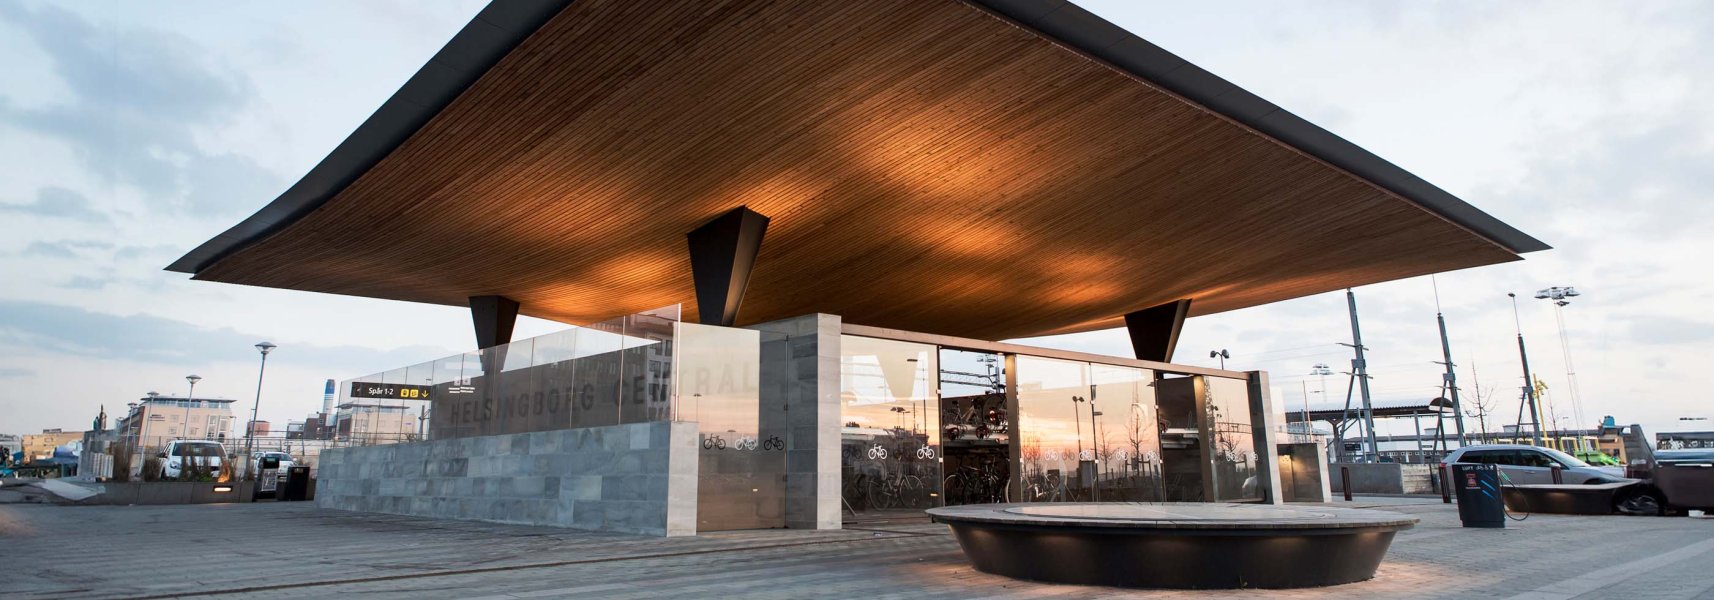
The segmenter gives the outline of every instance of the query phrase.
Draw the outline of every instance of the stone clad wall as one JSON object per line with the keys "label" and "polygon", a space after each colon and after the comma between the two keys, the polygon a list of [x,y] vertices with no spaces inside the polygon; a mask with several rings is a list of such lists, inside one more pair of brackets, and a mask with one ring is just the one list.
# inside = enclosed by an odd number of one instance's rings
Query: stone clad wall
{"label": "stone clad wall", "polygon": [[696,531],[697,427],[695,423],[651,422],[613,426],[425,441],[392,445],[330,449],[321,452],[316,502],[320,508],[526,524],[657,535],[694,535]]}
{"label": "stone clad wall", "polygon": [[753,329],[787,336],[781,341],[763,344],[761,383],[762,418],[764,422],[783,422],[787,433],[785,526],[796,529],[838,529],[842,527],[841,502],[840,438],[841,430],[840,372],[842,321],[838,315],[813,314],[749,327]]}

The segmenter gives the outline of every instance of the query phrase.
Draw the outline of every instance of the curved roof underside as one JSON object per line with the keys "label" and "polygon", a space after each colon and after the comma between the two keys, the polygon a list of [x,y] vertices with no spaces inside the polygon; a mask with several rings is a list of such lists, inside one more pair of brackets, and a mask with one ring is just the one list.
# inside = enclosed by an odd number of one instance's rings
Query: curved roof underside
{"label": "curved roof underside", "polygon": [[327,159],[273,203],[168,267],[204,280],[453,305],[475,295],[500,294],[522,302],[524,314],[578,324],[682,301],[695,314],[685,233],[743,204],[772,218],[739,318],[749,323],[825,311],[868,325],[989,339],[1115,327],[1124,313],[1182,298],[1193,298],[1192,315],[1222,312],[1346,287],[1506,261],[1548,247],[1416,177],[1068,3],[1046,0],[886,0],[847,2],[549,0],[491,4]]}

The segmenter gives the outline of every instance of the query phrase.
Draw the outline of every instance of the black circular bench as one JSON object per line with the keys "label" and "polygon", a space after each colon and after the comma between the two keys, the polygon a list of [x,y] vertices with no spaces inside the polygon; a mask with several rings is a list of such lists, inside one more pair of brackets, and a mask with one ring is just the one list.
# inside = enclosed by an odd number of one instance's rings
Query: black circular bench
{"label": "black circular bench", "polygon": [[1154,504],[1122,503],[1043,504],[964,505],[927,510],[936,522],[948,524],[976,570],[1022,579],[1063,583],[1149,588],[1290,588],[1332,585],[1372,579],[1396,532],[1416,525],[1416,517],[1381,511],[1323,507],[1282,507],[1248,504],[1185,503]]}

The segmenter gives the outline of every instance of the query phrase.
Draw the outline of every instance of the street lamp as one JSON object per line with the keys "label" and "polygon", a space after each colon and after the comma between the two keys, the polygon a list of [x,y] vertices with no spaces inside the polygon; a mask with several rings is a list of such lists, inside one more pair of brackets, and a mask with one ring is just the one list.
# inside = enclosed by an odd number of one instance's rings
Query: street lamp
{"label": "street lamp", "polygon": [[[149,398],[144,404],[144,408],[138,411],[138,415],[142,420],[138,427],[138,434],[135,454],[139,455],[139,475],[141,471],[141,466],[146,460],[146,434],[151,414],[154,409],[153,403],[161,395],[155,391],[150,391],[145,394]],[[129,464],[125,467],[129,470]]]}
{"label": "street lamp", "polygon": [[1074,395],[1070,398],[1074,404],[1073,408],[1075,432],[1076,434],[1077,450],[1076,461],[1080,464],[1083,459],[1083,452],[1081,444],[1081,435],[1080,416],[1078,412],[1079,405],[1087,400],[1083,397]]}
{"label": "street lamp", "polygon": [[189,439],[190,433],[190,410],[194,402],[194,386],[203,379],[198,375],[192,374],[185,377],[189,384],[189,392],[186,399],[183,427],[181,434],[181,439]]}
{"label": "street lamp", "polygon": [[259,403],[265,371],[266,359],[270,352],[278,346],[269,342],[264,341],[255,345],[261,356],[256,397],[253,405],[252,418],[247,425],[247,431],[245,452],[246,460],[252,455],[256,423],[259,409]]}
{"label": "street lamp", "polygon": [[[925,385],[925,393],[921,400],[921,410],[915,414],[920,415],[922,420],[921,427],[921,431],[926,431],[928,415],[926,405],[928,392],[926,388],[932,387],[932,383]],[[926,366],[916,357],[906,358],[906,361],[912,370],[913,384],[913,395],[914,393],[914,383],[916,379],[916,372]],[[918,420],[913,415],[912,426],[912,432],[915,433],[919,430]]]}
{"label": "street lamp", "polygon": [[1214,350],[1209,353],[1210,358],[1220,358],[1220,368],[1224,371],[1224,361],[1232,356],[1227,349],[1221,349],[1219,350]]}
{"label": "street lamp", "polygon": [[[1567,386],[1570,393],[1574,417],[1578,423],[1584,422],[1580,396],[1563,316],[1563,307],[1570,303],[1569,298],[1582,295],[1573,287],[1568,286],[1562,287],[1555,286],[1540,290],[1533,296],[1537,299],[1549,300],[1553,302],[1567,377]],[[1578,450],[1584,449],[1579,439]]]}
{"label": "street lamp", "polygon": [[[184,420],[182,424],[183,429],[181,439],[189,439],[190,431],[190,412],[191,408],[194,403],[194,386],[203,379],[198,375],[193,374],[185,377],[189,384],[189,391],[186,399]],[[190,470],[188,462],[190,457],[187,451],[184,463],[181,467],[179,473],[179,479],[184,479]],[[170,456],[166,460],[171,460]]]}

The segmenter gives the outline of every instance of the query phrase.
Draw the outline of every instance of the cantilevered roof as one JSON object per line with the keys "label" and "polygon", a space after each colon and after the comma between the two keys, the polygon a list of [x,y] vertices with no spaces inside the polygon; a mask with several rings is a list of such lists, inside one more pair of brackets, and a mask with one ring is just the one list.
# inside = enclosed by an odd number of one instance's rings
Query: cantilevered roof
{"label": "cantilevered roof", "polygon": [[577,324],[681,301],[695,314],[685,234],[735,206],[747,206],[772,218],[739,319],[749,323],[825,311],[868,325],[989,339],[1115,327],[1126,312],[1190,297],[1192,314],[1217,313],[1367,283],[1508,261],[1547,246],[1383,160],[1067,2],[1044,0],[886,0],[835,2],[553,0],[492,3],[325,160],[274,202],[168,267],[203,280],[453,305],[490,293],[514,298],[533,316]]}

